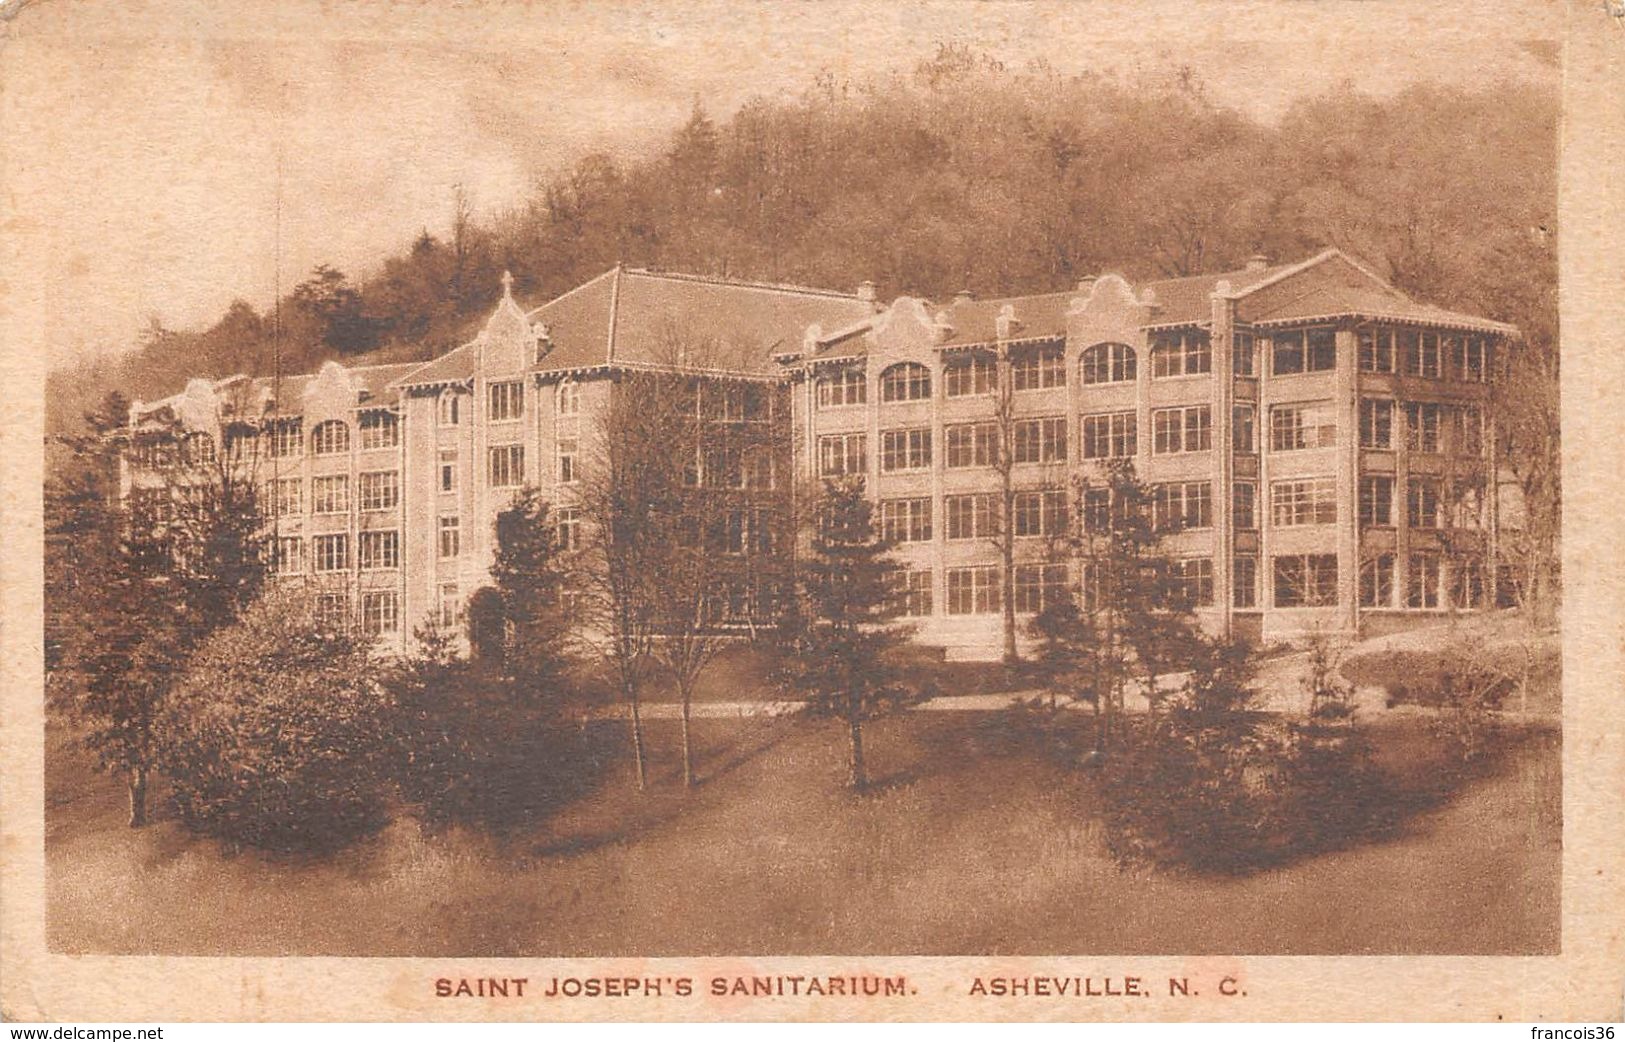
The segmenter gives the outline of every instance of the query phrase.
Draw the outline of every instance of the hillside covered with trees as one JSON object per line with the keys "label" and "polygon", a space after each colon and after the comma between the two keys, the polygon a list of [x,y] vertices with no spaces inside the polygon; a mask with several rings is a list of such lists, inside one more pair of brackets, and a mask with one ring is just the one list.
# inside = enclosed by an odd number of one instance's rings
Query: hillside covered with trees
{"label": "hillside covered with trees", "polygon": [[152,324],[138,348],[91,369],[60,370],[50,377],[48,433],[69,431],[109,387],[139,399],[171,393],[192,376],[272,371],[275,311],[280,310],[282,372],[307,372],[329,357],[395,361],[433,357],[464,339],[499,294],[501,270],[512,269],[520,299],[540,303],[621,262],[631,265],[832,287],[877,281],[883,295],[1022,294],[1067,288],[1082,276],[1114,269],[1134,279],[1234,268],[1256,251],[1287,260],[1333,244],[1363,258],[1421,300],[1517,323],[1530,343],[1517,361],[1516,399],[1503,403],[1501,423],[1534,500],[1556,505],[1556,98],[1531,86],[1506,83],[1470,89],[1418,85],[1383,100],[1344,90],[1299,100],[1276,124],[1264,124],[1214,102],[1188,70],[1131,82],[1036,67],[1014,70],[963,49],[947,47],[908,74],[860,84],[821,78],[794,100],[756,100],[722,121],[696,107],[657,154],[628,162],[595,153],[542,184],[523,207],[480,219],[459,195],[447,238],[424,234],[370,271],[347,273],[321,266],[266,313],[238,300],[207,330],[179,331]]}

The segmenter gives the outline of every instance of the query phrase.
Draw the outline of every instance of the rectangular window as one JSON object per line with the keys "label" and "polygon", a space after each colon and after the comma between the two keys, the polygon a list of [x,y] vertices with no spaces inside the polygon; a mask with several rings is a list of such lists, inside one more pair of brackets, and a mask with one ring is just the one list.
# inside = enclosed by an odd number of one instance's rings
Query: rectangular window
{"label": "rectangular window", "polygon": [[1332,404],[1328,402],[1317,402],[1274,406],[1271,410],[1271,450],[1278,452],[1332,447],[1337,443],[1337,426]]}
{"label": "rectangular window", "polygon": [[1234,333],[1232,356],[1232,371],[1235,376],[1250,377],[1255,376],[1255,359],[1256,343],[1254,335],[1250,332],[1238,330]]}
{"label": "rectangular window", "polygon": [[888,579],[892,586],[894,601],[893,610],[903,617],[926,617],[933,614],[933,573],[928,569],[897,569],[891,573]]}
{"label": "rectangular window", "polygon": [[748,451],[745,457],[744,468],[745,487],[752,489],[773,489],[776,484],[776,473],[775,458],[771,447],[757,447]]}
{"label": "rectangular window", "polygon": [[996,388],[996,371],[994,361],[988,358],[974,358],[966,360],[952,362],[945,366],[943,374],[946,397],[966,397],[992,394]]}
{"label": "rectangular window", "polygon": [[1153,414],[1153,453],[1161,455],[1203,451],[1211,449],[1211,407],[1206,405],[1155,410]]}
{"label": "rectangular window", "polygon": [[1375,373],[1394,373],[1395,367],[1394,332],[1390,328],[1361,329],[1358,334],[1358,351],[1359,367],[1361,371]]}
{"label": "rectangular window", "polygon": [[1365,475],[1360,478],[1358,497],[1359,524],[1365,527],[1388,527],[1393,524],[1392,511],[1394,480],[1390,475]]}
{"label": "rectangular window", "polygon": [[363,472],[358,476],[360,503],[360,509],[365,511],[393,510],[399,506],[399,475],[397,471]]}
{"label": "rectangular window", "polygon": [[361,597],[363,630],[367,635],[375,637],[393,634],[398,631],[398,603],[396,591],[391,590],[363,592]]}
{"label": "rectangular window", "polygon": [[438,549],[440,559],[446,559],[454,558],[460,555],[460,517],[453,515],[446,515],[439,518],[439,532]]}
{"label": "rectangular window", "polygon": [[399,568],[399,533],[396,529],[382,531],[367,531],[360,533],[358,545],[359,553],[359,565],[362,570],[387,570]]}
{"label": "rectangular window", "polygon": [[270,453],[273,457],[282,458],[300,455],[303,449],[302,421],[296,418],[277,421],[273,424],[270,434]]}
{"label": "rectangular window", "polygon": [[1278,608],[1313,607],[1337,604],[1337,556],[1333,554],[1277,555],[1273,560],[1274,605]]}
{"label": "rectangular window", "polygon": [[1370,608],[1392,608],[1394,592],[1395,558],[1391,553],[1384,553],[1369,558],[1361,564],[1359,599],[1360,606]]}
{"label": "rectangular window", "polygon": [[1452,426],[1452,452],[1458,456],[1473,458],[1483,454],[1483,414],[1478,406],[1460,406],[1451,410]]}
{"label": "rectangular window", "polygon": [[1477,479],[1468,478],[1452,482],[1447,503],[1448,513],[1447,524],[1452,527],[1465,530],[1478,530],[1484,526],[1484,488]]}
{"label": "rectangular window", "polygon": [[1016,420],[1013,425],[1013,459],[1015,463],[1047,463],[1063,461],[1067,458],[1066,417],[1046,417],[1041,418]]}
{"label": "rectangular window", "polygon": [[1277,376],[1333,370],[1336,363],[1336,333],[1332,328],[1319,327],[1306,330],[1282,330],[1272,335],[1272,373]]}
{"label": "rectangular window", "polygon": [[578,438],[561,438],[556,442],[558,483],[565,484],[574,483],[580,479],[578,464]]}
{"label": "rectangular window", "polygon": [[720,520],[719,526],[720,532],[713,533],[713,545],[726,554],[738,555],[745,553],[747,520],[745,510],[732,510],[726,512]]}
{"label": "rectangular window", "polygon": [[1082,457],[1088,459],[1128,458],[1135,456],[1137,449],[1137,418],[1133,411],[1083,416],[1081,431]]}
{"label": "rectangular window", "polygon": [[1197,557],[1169,561],[1170,592],[1183,604],[1195,607],[1209,606],[1214,603],[1214,583],[1211,557]]}
{"label": "rectangular window", "polygon": [[846,369],[819,378],[816,385],[816,395],[817,407],[822,409],[859,405],[866,403],[866,373],[860,369]]}
{"label": "rectangular window", "polygon": [[1153,526],[1159,531],[1175,531],[1187,529],[1212,527],[1211,485],[1207,482],[1160,483],[1152,487],[1152,504]]}
{"label": "rectangular window", "polygon": [[439,454],[439,488],[442,493],[454,492],[456,488],[457,464],[457,454],[455,450],[441,450]]}
{"label": "rectangular window", "polygon": [[1055,563],[1039,564],[1022,564],[1015,567],[1013,586],[1015,611],[1019,613],[1038,613],[1053,605],[1064,603],[1069,594],[1067,568],[1065,564]]}
{"label": "rectangular window", "polygon": [[303,514],[303,484],[300,478],[280,478],[272,481],[266,497],[275,516],[288,516]]}
{"label": "rectangular window", "polygon": [[946,449],[946,465],[950,468],[995,466],[998,456],[998,429],[996,423],[977,423],[948,425],[945,429]]}
{"label": "rectangular window", "polygon": [[349,510],[349,482],[347,475],[332,475],[313,478],[312,491],[312,511],[317,514],[335,514],[344,513]]}
{"label": "rectangular window", "polygon": [[1361,398],[1360,403],[1359,424],[1360,446],[1367,449],[1392,449],[1393,400],[1376,398]]}
{"label": "rectangular window", "polygon": [[1486,595],[1483,562],[1475,556],[1468,556],[1453,562],[1450,589],[1452,607],[1474,609],[1483,607]]}
{"label": "rectangular window", "polygon": [[866,435],[859,433],[821,436],[819,440],[819,474],[824,477],[835,477],[847,475],[864,475],[867,469]]}
{"label": "rectangular window", "polygon": [[505,444],[492,446],[488,450],[489,484],[494,487],[513,487],[522,485],[525,479],[524,448],[523,444]]}
{"label": "rectangular window", "polygon": [[1152,336],[1153,376],[1160,378],[1205,374],[1211,372],[1211,343],[1209,333],[1203,330],[1163,331]]}
{"label": "rectangular window", "polygon": [[1434,402],[1407,402],[1404,406],[1407,427],[1406,442],[1409,451],[1423,453],[1438,453],[1440,449],[1440,435],[1443,406]]}
{"label": "rectangular window", "polygon": [[882,431],[881,471],[889,472],[929,468],[932,461],[931,429],[927,428]]}
{"label": "rectangular window", "polygon": [[1488,372],[1489,355],[1488,340],[1479,336],[1465,337],[1462,343],[1463,354],[1460,370],[1462,379],[1474,382],[1485,382]]}
{"label": "rectangular window", "polygon": [[1233,606],[1237,608],[1254,608],[1257,604],[1257,558],[1252,556],[1236,556],[1232,563]]}
{"label": "rectangular window", "polygon": [[1421,478],[1410,478],[1407,483],[1407,521],[1410,528],[1435,529],[1440,528],[1440,484],[1437,479]]}
{"label": "rectangular window", "polygon": [[492,422],[518,420],[523,416],[524,400],[522,381],[504,381],[490,384],[488,388],[489,418]]}
{"label": "rectangular window", "polygon": [[[739,447],[732,445],[710,446],[704,450],[703,480],[706,487],[715,488],[743,488],[745,480],[743,462]],[[570,469],[573,475],[576,470],[574,462],[574,441],[569,446],[572,460]],[[685,482],[692,487],[695,483],[692,475],[685,472]]]}
{"label": "rectangular window", "polygon": [[1015,492],[1013,499],[1013,525],[1015,537],[1058,537],[1064,535],[1066,530],[1066,498],[1063,490],[1030,490]]}
{"label": "rectangular window", "polygon": [[1089,487],[1084,490],[1083,500],[1084,524],[1089,532],[1103,533],[1112,530],[1112,496],[1109,488]]}
{"label": "rectangular window", "polygon": [[1406,607],[1413,609],[1435,609],[1440,607],[1440,556],[1430,553],[1414,553],[1409,555],[1406,591]]}
{"label": "rectangular window", "polygon": [[928,542],[933,539],[932,516],[932,499],[924,497],[916,498],[883,500],[880,504],[880,526],[883,539],[891,543]]}
{"label": "rectangular window", "polygon": [[312,540],[312,566],[314,571],[319,572],[345,571],[349,568],[348,537],[344,534],[315,535]]}
{"label": "rectangular window", "polygon": [[302,540],[297,537],[280,537],[274,542],[271,568],[272,574],[281,575],[297,574],[303,570]]}
{"label": "rectangular window", "polygon": [[556,537],[558,550],[565,552],[571,552],[579,550],[581,546],[581,531],[580,510],[576,507],[562,507],[555,510],[556,522]]}
{"label": "rectangular window", "polygon": [[1234,452],[1248,454],[1256,452],[1255,409],[1251,404],[1236,404],[1232,410],[1232,447]]}
{"label": "rectangular window", "polygon": [[1018,392],[1063,387],[1066,383],[1066,371],[1063,348],[1053,345],[1013,351],[1010,364],[1013,390]]}
{"label": "rectangular window", "polygon": [[1254,482],[1235,482],[1233,486],[1232,511],[1232,523],[1234,528],[1240,530],[1250,530],[1257,528],[1256,513],[1256,492]]}
{"label": "rectangular window", "polygon": [[361,444],[361,450],[372,450],[396,447],[400,444],[398,419],[394,414],[375,410],[363,413],[359,420]]}
{"label": "rectangular window", "polygon": [[1271,516],[1273,526],[1285,527],[1320,524],[1334,524],[1337,520],[1337,509],[1335,479],[1327,477],[1278,481],[1271,484]]}
{"label": "rectangular window", "polygon": [[322,629],[332,631],[346,631],[350,624],[349,612],[350,606],[347,593],[340,591],[326,591],[317,594],[314,599],[312,608],[315,624]]}
{"label": "rectangular window", "polygon": [[745,418],[745,396],[741,388],[731,386],[720,388],[719,405],[717,409],[717,418],[726,423],[736,423],[743,422]]}
{"label": "rectangular window", "polygon": [[461,621],[462,605],[458,583],[443,583],[438,586],[437,597],[437,622],[443,628],[455,627]]}
{"label": "rectangular window", "polygon": [[1401,330],[1397,335],[1405,375],[1436,378],[1440,375],[1439,335],[1432,331]]}
{"label": "rectangular window", "polygon": [[944,500],[947,526],[946,537],[950,540],[961,540],[977,538],[990,538],[998,535],[998,500],[996,494],[947,495]]}
{"label": "rectangular window", "polygon": [[990,614],[998,612],[1001,607],[999,571],[996,566],[979,566],[973,567],[949,568],[947,574],[948,615]]}

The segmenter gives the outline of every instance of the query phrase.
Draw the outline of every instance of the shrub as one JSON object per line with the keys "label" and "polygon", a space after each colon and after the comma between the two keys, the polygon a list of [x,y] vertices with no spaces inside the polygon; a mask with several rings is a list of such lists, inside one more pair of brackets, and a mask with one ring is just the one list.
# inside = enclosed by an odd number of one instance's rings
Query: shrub
{"label": "shrub", "polygon": [[595,783],[609,759],[607,728],[594,728],[571,710],[572,701],[563,690],[538,690],[534,684],[514,680],[489,660],[464,661],[452,654],[446,639],[431,632],[418,634],[419,651],[391,675],[389,685],[394,695],[395,775],[401,796],[430,829],[462,824],[505,837],[538,823],[561,804]]}
{"label": "shrub", "polygon": [[1119,859],[1179,866],[1201,873],[1240,874],[1380,836],[1391,829],[1400,813],[1394,784],[1374,763],[1371,746],[1354,722],[1347,686],[1335,680],[1335,664],[1327,648],[1311,649],[1311,714],[1300,722],[1284,722],[1250,711],[1246,648],[1220,642],[1199,644],[1190,683],[1165,709],[1129,727],[1121,748],[1108,760],[1102,780],[1108,841]]}
{"label": "shrub", "polygon": [[171,805],[185,827],[229,843],[280,852],[320,854],[336,850],[386,823],[386,697],[377,665],[365,644],[350,634],[317,627],[302,597],[285,590],[254,604],[238,623],[214,635],[203,646],[165,704],[156,723],[161,765],[171,781]]}

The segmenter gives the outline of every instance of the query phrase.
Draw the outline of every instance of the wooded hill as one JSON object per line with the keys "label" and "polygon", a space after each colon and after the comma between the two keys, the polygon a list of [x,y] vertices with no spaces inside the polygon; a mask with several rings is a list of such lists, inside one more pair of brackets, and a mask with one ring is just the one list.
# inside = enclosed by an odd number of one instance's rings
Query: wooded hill
{"label": "wooded hill", "polygon": [[[860,84],[820,78],[796,100],[756,100],[720,123],[696,108],[657,154],[631,162],[590,154],[543,185],[523,207],[478,220],[460,198],[446,239],[426,234],[356,278],[322,266],[287,294],[281,306],[281,370],[307,372],[329,357],[392,361],[433,357],[466,338],[500,293],[499,273],[511,268],[520,300],[539,303],[622,261],[630,265],[842,288],[872,278],[885,299],[902,292],[940,298],[965,287],[984,296],[1063,290],[1082,276],[1115,269],[1132,278],[1235,268],[1256,251],[1289,260],[1335,244],[1362,258],[1422,300],[1519,324],[1552,384],[1540,397],[1538,419],[1555,432],[1557,103],[1547,91],[1510,83],[1472,89],[1418,85],[1382,101],[1344,89],[1299,101],[1274,125],[1217,105],[1188,71],[1131,82],[1034,66],[1016,71],[963,49],[946,47],[911,73]],[[190,376],[269,372],[273,363],[271,316],[238,300],[205,331],[148,328],[138,349],[94,367],[58,371],[50,376],[48,431],[65,431],[110,387],[142,399],[172,393]]]}

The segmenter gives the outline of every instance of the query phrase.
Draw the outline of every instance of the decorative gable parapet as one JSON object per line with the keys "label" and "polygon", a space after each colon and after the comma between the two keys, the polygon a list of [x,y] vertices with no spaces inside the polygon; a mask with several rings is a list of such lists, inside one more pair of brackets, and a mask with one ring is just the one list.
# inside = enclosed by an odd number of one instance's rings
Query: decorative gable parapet
{"label": "decorative gable parapet", "polygon": [[1021,320],[1016,317],[1014,305],[1006,303],[1001,308],[995,320],[996,335],[999,340],[1009,340],[1022,329],[1023,324]]}

